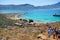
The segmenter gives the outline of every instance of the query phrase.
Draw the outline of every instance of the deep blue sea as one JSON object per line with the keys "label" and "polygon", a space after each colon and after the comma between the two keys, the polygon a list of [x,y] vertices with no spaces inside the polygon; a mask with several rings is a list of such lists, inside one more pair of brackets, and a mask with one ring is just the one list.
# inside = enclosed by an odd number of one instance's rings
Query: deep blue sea
{"label": "deep blue sea", "polygon": [[53,16],[55,13],[60,14],[60,10],[56,10],[46,9],[37,9],[33,10],[0,10],[0,12],[7,13],[24,13],[26,14],[22,16],[19,18],[31,19],[44,22],[53,22],[60,21],[60,17],[55,17]]}

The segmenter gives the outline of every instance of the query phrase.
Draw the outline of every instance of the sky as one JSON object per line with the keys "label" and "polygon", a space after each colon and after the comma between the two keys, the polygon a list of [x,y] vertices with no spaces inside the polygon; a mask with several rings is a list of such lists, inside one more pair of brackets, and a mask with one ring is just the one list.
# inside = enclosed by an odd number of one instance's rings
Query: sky
{"label": "sky", "polygon": [[13,4],[17,5],[22,4],[31,4],[37,6],[49,5],[54,4],[60,2],[60,0],[0,0],[0,4],[6,5]]}

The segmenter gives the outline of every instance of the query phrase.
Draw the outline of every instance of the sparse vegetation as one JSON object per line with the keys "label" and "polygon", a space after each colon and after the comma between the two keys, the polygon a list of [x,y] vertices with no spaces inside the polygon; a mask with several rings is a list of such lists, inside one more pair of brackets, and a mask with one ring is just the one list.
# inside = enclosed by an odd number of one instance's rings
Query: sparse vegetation
{"label": "sparse vegetation", "polygon": [[[1,39],[0,40],[46,40],[46,39],[37,39],[37,36],[40,37],[37,35],[42,34],[41,36],[44,38],[43,36],[45,36],[47,39],[47,40],[52,40],[54,39],[49,39],[47,37],[47,29],[46,26],[47,28],[46,24],[40,24],[40,25],[35,27],[33,26],[34,27],[28,26],[30,27],[25,27],[25,25],[22,29],[20,26],[18,27],[14,25],[13,27],[13,25],[16,21],[6,18],[7,17],[3,14],[0,14],[0,37]],[[57,27],[58,29],[60,26],[60,22],[55,22],[57,23],[52,23],[49,25],[53,25]],[[25,21],[25,24],[27,20],[22,20]],[[8,27],[9,26],[11,27]],[[7,28],[6,29],[6,27],[7,27]]]}
{"label": "sparse vegetation", "polygon": [[13,25],[15,21],[7,18],[6,17],[4,14],[0,14],[0,27],[4,27]]}

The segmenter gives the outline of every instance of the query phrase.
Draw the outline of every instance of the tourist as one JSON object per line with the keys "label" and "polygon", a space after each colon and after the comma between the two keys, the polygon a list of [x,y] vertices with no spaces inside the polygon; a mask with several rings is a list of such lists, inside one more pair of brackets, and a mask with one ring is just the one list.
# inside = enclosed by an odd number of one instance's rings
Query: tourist
{"label": "tourist", "polygon": [[60,40],[60,30],[57,30],[56,33],[57,37],[56,35],[57,39],[58,40]]}
{"label": "tourist", "polygon": [[48,29],[48,35],[49,39],[52,34],[52,30],[51,25]]}
{"label": "tourist", "polygon": [[53,38],[54,40],[56,37],[56,27],[53,26],[52,28],[53,34],[52,32]]}

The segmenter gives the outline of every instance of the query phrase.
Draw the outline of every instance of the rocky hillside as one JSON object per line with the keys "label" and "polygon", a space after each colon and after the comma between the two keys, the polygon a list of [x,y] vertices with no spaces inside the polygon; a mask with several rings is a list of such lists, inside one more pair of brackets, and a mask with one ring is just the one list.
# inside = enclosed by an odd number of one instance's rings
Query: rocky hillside
{"label": "rocky hillside", "polygon": [[16,22],[13,20],[9,19],[4,15],[6,14],[0,14],[0,27],[5,27],[10,25],[10,26],[14,24]]}
{"label": "rocky hillside", "polygon": [[[40,23],[39,25],[35,26],[31,25],[27,26],[25,25],[23,28],[20,26],[11,25],[16,22],[10,19],[7,19],[5,15],[4,14],[0,14],[0,40],[55,40],[57,39],[53,39],[52,36],[49,38],[48,37],[47,31],[48,27],[47,24]],[[60,22],[57,22],[49,24],[52,26],[53,24],[57,29],[60,28]],[[23,24],[26,23],[25,21]],[[21,22],[21,21],[20,20],[20,22]],[[27,25],[28,25],[28,24],[27,23]]]}

